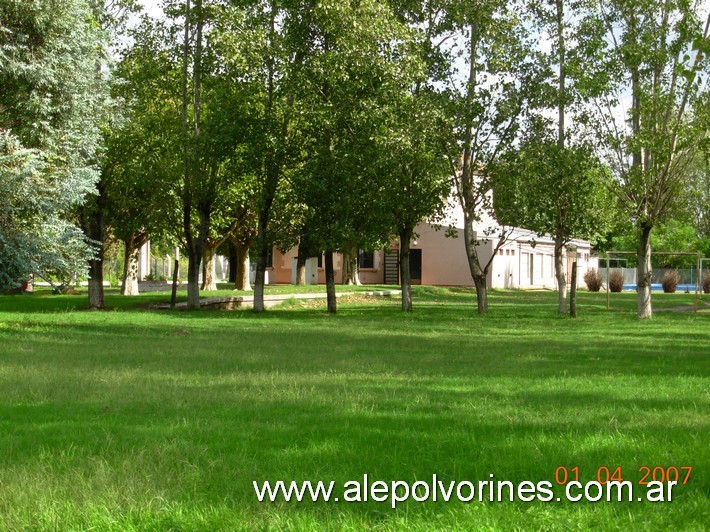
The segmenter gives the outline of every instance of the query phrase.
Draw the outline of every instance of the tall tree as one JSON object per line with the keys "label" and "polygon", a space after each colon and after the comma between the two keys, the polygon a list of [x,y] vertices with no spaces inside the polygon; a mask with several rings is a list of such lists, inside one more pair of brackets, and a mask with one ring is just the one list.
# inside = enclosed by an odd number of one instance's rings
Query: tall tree
{"label": "tall tree", "polygon": [[[511,145],[517,136],[520,122],[528,106],[539,75],[529,54],[533,47],[527,35],[528,31],[521,15],[523,8],[520,2],[504,3],[488,0],[447,4],[447,20],[462,44],[461,49],[454,48],[449,55],[450,72],[447,87],[454,124],[454,139],[449,148],[449,161],[452,179],[456,185],[456,196],[463,212],[464,242],[470,270],[477,294],[478,314],[484,314],[488,311],[487,279],[490,266],[498,248],[507,240],[510,230],[491,222],[493,211],[490,180],[488,171],[502,151]],[[484,256],[481,245],[492,240],[493,252],[489,258]],[[460,72],[459,51],[464,59],[466,72]]]}
{"label": "tall tree", "polygon": [[[188,295],[187,308],[194,310],[200,308],[199,295],[199,282],[200,266],[209,237],[212,213],[215,199],[216,176],[218,168],[214,161],[204,161],[201,153],[202,133],[203,79],[206,61],[204,46],[206,15],[203,5],[203,0],[185,0],[183,16],[183,33],[181,57],[182,66],[181,75],[181,103],[183,172],[181,186],[182,212],[184,240],[188,258]],[[197,214],[197,223],[193,220],[195,210]]]}
{"label": "tall tree", "polygon": [[[329,313],[336,311],[333,259],[334,252],[352,253],[352,248],[358,246],[369,248],[388,239],[393,225],[391,218],[384,215],[383,200],[392,206],[394,199],[382,193],[391,183],[382,171],[386,167],[383,153],[403,137],[402,116],[396,114],[397,104],[407,105],[401,94],[412,89],[413,80],[407,47],[411,38],[408,28],[396,20],[388,6],[378,2],[367,0],[356,4],[343,0],[326,5],[316,4],[309,13],[310,21],[303,43],[308,52],[296,78],[301,89],[297,92],[296,105],[304,110],[303,133],[305,139],[304,160],[297,189],[316,220],[309,235],[310,241],[324,252]],[[387,162],[391,176],[393,166]],[[402,112],[411,112],[411,106]]]}
{"label": "tall tree", "polygon": [[437,1],[406,2],[394,2],[394,12],[410,29],[407,52],[399,62],[398,75],[390,86],[389,94],[380,112],[382,116],[378,173],[386,179],[385,194],[381,195],[381,204],[394,232],[399,238],[399,273],[402,296],[402,311],[412,311],[412,297],[410,267],[410,242],[414,237],[415,225],[424,220],[434,221],[442,215],[452,188],[446,156],[446,145],[450,137],[451,122],[446,119],[444,112],[445,100],[435,88],[447,79],[441,73],[446,63],[442,49],[446,40],[440,38],[444,23],[441,7]]}
{"label": "tall tree", "polygon": [[0,3],[0,87],[0,155],[2,162],[0,169],[0,272],[0,283],[4,288],[33,272],[48,278],[54,275],[65,281],[85,272],[86,262],[92,255],[90,247],[76,227],[67,221],[71,211],[82,204],[88,195],[94,193],[98,173],[94,165],[98,142],[98,117],[103,103],[103,87],[97,82],[96,67],[105,44],[104,35],[99,29],[90,4],[84,0],[51,1],[40,3],[29,3],[19,0],[8,0]]}
{"label": "tall tree", "polygon": [[[532,2],[531,9],[540,37],[546,36],[551,44],[550,52],[537,54],[543,79],[539,86],[536,105],[528,122],[524,141],[510,149],[498,164],[494,163],[494,200],[497,219],[505,223],[514,223],[533,230],[540,236],[551,235],[554,241],[554,269],[558,293],[558,311],[566,314],[567,266],[564,260],[565,248],[573,237],[595,238],[606,231],[612,202],[605,193],[610,183],[605,183],[606,173],[593,155],[593,147],[581,134],[586,102],[582,89],[593,80],[584,74],[584,63],[598,61],[598,46],[589,46],[599,34],[589,33],[589,20],[583,15],[592,4],[585,0],[570,2],[555,0],[551,2]],[[556,119],[545,118],[554,113]]]}
{"label": "tall tree", "polygon": [[138,261],[140,249],[150,238],[169,236],[176,240],[180,240],[182,223],[181,213],[180,178],[183,169],[180,161],[181,141],[180,132],[179,97],[175,90],[180,78],[173,58],[163,47],[165,27],[145,17],[133,33],[134,44],[125,51],[113,74],[117,81],[112,85],[113,101],[122,108],[103,136],[106,148],[102,182],[106,196],[105,222],[111,235],[124,243],[124,264],[121,291],[122,295],[138,295]]}
{"label": "tall tree", "polygon": [[[215,29],[226,7],[220,0],[171,0],[164,3],[164,19],[151,21],[146,18],[134,34],[134,44],[129,55],[135,57],[136,81],[144,74],[146,84],[145,95],[154,94],[160,103],[143,102],[155,126],[155,138],[159,147],[155,154],[166,158],[165,171],[157,169],[156,174],[163,174],[172,179],[171,185],[162,189],[169,220],[177,212],[179,221],[172,226],[188,258],[188,309],[199,309],[199,281],[200,267],[211,236],[215,237],[212,227],[214,217],[221,219],[220,205],[229,210],[233,207],[222,198],[230,193],[228,183],[233,176],[225,170],[225,160],[231,156],[229,140],[222,129],[227,121],[214,119],[224,101],[224,58],[220,56],[214,43],[217,38]],[[162,120],[151,112],[164,104],[165,116]],[[230,227],[231,220],[224,223]]]}
{"label": "tall tree", "polygon": [[595,156],[593,146],[581,143],[561,147],[558,141],[548,128],[531,127],[519,146],[510,149],[501,156],[491,170],[494,196],[494,208],[497,220],[502,223],[524,226],[540,236],[552,235],[554,239],[555,272],[558,284],[559,313],[566,314],[566,265],[563,260],[565,248],[573,238],[585,238],[595,242],[608,232],[613,217],[615,200],[610,192],[611,180],[610,172]]}
{"label": "tall tree", "polygon": [[413,86],[403,88],[392,99],[397,102],[393,108],[385,110],[389,115],[383,125],[383,137],[381,141],[381,157],[378,172],[386,181],[385,192],[381,197],[383,208],[394,232],[399,238],[399,256],[400,282],[402,293],[402,310],[409,313],[412,309],[412,298],[410,268],[410,243],[415,237],[414,231],[418,223],[426,220],[433,221],[442,216],[451,187],[448,165],[441,132],[446,130],[447,123],[440,114],[435,95],[416,81]]}
{"label": "tall tree", "polygon": [[232,116],[242,125],[242,156],[249,165],[256,184],[254,209],[257,214],[257,234],[255,239],[256,273],[254,285],[254,312],[264,311],[263,299],[268,255],[275,241],[271,225],[274,206],[294,154],[298,152],[294,139],[294,130],[292,124],[294,100],[290,81],[292,69],[302,61],[303,50],[289,45],[288,40],[290,33],[299,27],[299,18],[308,8],[298,3],[286,4],[272,0],[250,0],[243,3],[233,5],[224,11],[215,37],[224,59],[225,75],[237,85],[242,104],[238,113]]}
{"label": "tall tree", "polygon": [[[638,234],[637,265],[637,313],[639,318],[652,318],[651,283],[651,234],[654,227],[664,219],[682,189],[691,163],[709,131],[698,120],[708,88],[710,15],[705,4],[698,0],[651,0],[644,2],[633,0],[606,0],[599,3],[598,19],[608,33],[605,43],[606,61],[599,64],[609,81],[597,94],[595,127],[604,144],[604,153],[620,182],[619,195],[623,205],[634,222]],[[625,116],[620,111],[621,103],[627,99],[630,94],[629,110]],[[707,16],[706,21],[700,18],[702,12]]]}
{"label": "tall tree", "polygon": [[[100,170],[96,194],[89,197],[79,212],[82,227],[86,235],[96,245],[96,253],[89,261],[88,296],[90,309],[104,309],[104,288],[103,284],[104,252],[107,237],[106,230],[107,185],[111,178],[116,161],[106,158],[106,145],[124,109],[108,98],[100,122],[102,134],[102,148],[97,155],[97,164]],[[97,23],[106,36],[107,42],[96,61],[96,83],[107,87],[105,92],[110,93],[110,85],[113,78],[110,73],[111,63],[111,44],[116,43],[125,32],[129,16],[141,9],[134,0],[91,0],[90,4]]]}

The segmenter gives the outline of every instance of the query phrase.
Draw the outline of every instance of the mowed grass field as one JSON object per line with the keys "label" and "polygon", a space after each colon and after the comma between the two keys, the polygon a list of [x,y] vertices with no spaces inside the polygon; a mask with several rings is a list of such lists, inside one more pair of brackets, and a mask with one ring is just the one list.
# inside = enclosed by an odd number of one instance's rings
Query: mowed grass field
{"label": "mowed grass field", "polygon": [[[146,305],[167,299],[166,293],[129,298],[108,295],[109,312],[87,312],[85,296],[0,296],[0,529],[74,530],[435,529],[648,529],[706,530],[710,521],[710,313],[658,312],[650,322],[635,319],[635,294],[613,294],[611,311],[604,309],[604,294],[579,293],[579,319],[557,317],[555,292],[492,292],[490,314],[480,318],[475,311],[475,295],[471,290],[416,287],[413,314],[400,313],[398,298],[344,298],[335,317],[324,313],[324,302],[288,302],[259,316],[248,310],[229,312],[174,312],[149,310]],[[622,468],[624,478],[638,484],[643,468],[693,466],[689,482],[674,489],[673,502],[406,502],[392,509],[390,502],[258,502],[251,481],[334,480],[341,486],[349,480],[430,481],[434,473],[443,482],[470,480],[554,481],[557,467],[578,468],[581,481],[595,480],[599,467]],[[692,294],[654,294],[656,309],[692,303]]]}

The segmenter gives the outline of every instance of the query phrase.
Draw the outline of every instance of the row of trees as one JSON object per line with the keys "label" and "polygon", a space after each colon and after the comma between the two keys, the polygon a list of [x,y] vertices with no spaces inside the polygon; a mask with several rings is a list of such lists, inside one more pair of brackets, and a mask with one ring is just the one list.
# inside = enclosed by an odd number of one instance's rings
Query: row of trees
{"label": "row of trees", "polygon": [[[227,240],[237,247],[240,258],[256,257],[255,310],[263,310],[264,277],[270,247],[299,247],[299,268],[307,258],[324,252],[329,311],[335,312],[333,253],[342,252],[350,265],[359,248],[373,249],[399,237],[403,311],[412,309],[408,248],[417,222],[440,218],[450,197],[463,209],[466,252],[481,314],[488,310],[486,278],[492,262],[480,253],[482,242],[493,240],[494,253],[507,239],[513,224],[554,236],[561,313],[567,307],[562,251],[572,237],[598,238],[611,227],[611,213],[623,213],[638,233],[639,317],[650,317],[650,232],[666,216],[685,181],[699,177],[689,170],[708,144],[708,21],[703,23],[697,1],[523,2],[420,0],[293,0],[165,0],[162,18],[141,17],[126,40],[118,30],[136,8],[132,2],[74,0],[60,4],[77,10],[72,21],[91,36],[41,27],[66,12],[19,1],[2,4],[3,52],[0,130],[8,137],[3,146],[3,186],[32,180],[17,176],[38,175],[71,187],[71,193],[58,192],[62,206],[41,205],[40,216],[51,224],[75,216],[96,250],[90,262],[90,305],[103,308],[102,245],[110,237],[125,241],[128,293],[137,249],[149,236],[174,238],[188,256],[188,305],[198,309],[200,264],[209,289],[212,256]],[[72,94],[78,107],[56,104],[67,116],[57,127],[83,158],[65,157],[66,171],[82,184],[62,179],[46,153],[72,154],[65,146],[50,146],[54,134],[37,127],[42,118],[15,112],[29,101],[45,100],[46,88],[32,85],[33,60],[55,75],[76,76],[75,80],[56,80],[51,94]],[[30,233],[16,224],[27,218],[4,216],[2,239],[29,250],[20,238],[40,242],[46,230]],[[53,273],[49,266],[16,260],[4,242],[0,260],[13,262],[6,281],[26,271]],[[55,69],[59,56],[50,56],[52,38],[68,40],[66,69]],[[47,244],[71,257],[84,256],[60,241]],[[500,223],[493,231],[479,226],[493,212]],[[109,67],[111,38],[119,61]],[[240,262],[241,280],[248,268]]]}

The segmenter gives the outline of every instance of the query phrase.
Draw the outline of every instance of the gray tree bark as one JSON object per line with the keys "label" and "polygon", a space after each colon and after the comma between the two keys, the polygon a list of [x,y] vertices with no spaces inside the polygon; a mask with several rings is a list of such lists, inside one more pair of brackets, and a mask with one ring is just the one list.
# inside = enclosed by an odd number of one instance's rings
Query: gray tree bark
{"label": "gray tree bark", "polygon": [[337,302],[335,286],[335,281],[333,257],[333,251],[327,250],[325,253],[325,270],[326,278],[327,300],[327,309],[329,313],[335,314],[337,310]]}
{"label": "gray tree bark", "polygon": [[201,287],[201,290],[206,291],[213,291],[217,290],[216,277],[216,246],[206,246],[203,255],[203,279]]}
{"label": "gray tree bark", "polygon": [[299,244],[297,260],[296,285],[304,285],[307,283],[306,276],[306,262],[309,257],[309,252],[303,244],[304,243]]}
{"label": "gray tree bark", "polygon": [[412,232],[410,227],[400,228],[399,234],[400,240],[400,249],[399,258],[400,276],[402,312],[412,312],[412,297],[410,267],[410,243]]}
{"label": "gray tree bark", "polygon": [[343,267],[342,284],[347,285],[362,285],[359,279],[358,260],[358,248],[355,247],[343,253]]}
{"label": "gray tree bark", "polygon": [[476,291],[477,299],[477,310],[480,315],[486,314],[488,310],[487,287],[487,268],[481,268],[476,249],[476,241],[471,223],[467,220],[465,220],[464,234],[465,246],[470,270]]}
{"label": "gray tree bark", "polygon": [[566,303],[567,301],[567,290],[565,264],[563,252],[564,245],[564,241],[558,234],[555,238],[554,251],[555,273],[558,291],[558,312],[566,315],[567,311]]}
{"label": "gray tree bark", "polygon": [[250,277],[250,269],[249,246],[242,244],[236,244],[237,252],[237,268],[234,289],[236,290],[247,291],[251,290]]}
{"label": "gray tree bark", "polygon": [[136,245],[135,239],[131,238],[124,241],[124,270],[121,289],[121,295],[132,296],[139,295],[138,280],[138,275],[140,252],[140,245]]}
{"label": "gray tree bark", "polygon": [[652,305],[651,292],[652,276],[650,236],[652,227],[646,224],[641,224],[639,235],[639,248],[637,254],[637,310],[638,318],[645,319],[652,317]]}

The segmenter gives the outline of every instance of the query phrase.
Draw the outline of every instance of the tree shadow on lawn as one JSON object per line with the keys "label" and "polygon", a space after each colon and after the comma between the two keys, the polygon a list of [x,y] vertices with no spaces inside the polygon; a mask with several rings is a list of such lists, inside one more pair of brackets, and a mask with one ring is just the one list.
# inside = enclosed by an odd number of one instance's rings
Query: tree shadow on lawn
{"label": "tree shadow on lawn", "polygon": [[[87,295],[54,295],[45,292],[32,295],[0,296],[0,312],[27,313],[39,313],[89,310]],[[473,312],[476,312],[476,294],[474,288],[460,287],[414,286],[413,291],[415,312],[420,305],[438,303],[457,305],[470,305]],[[515,305],[521,306],[532,305],[542,305],[556,308],[556,296],[554,292],[535,292],[491,290],[489,296],[491,307]],[[135,311],[145,310],[152,305],[168,304],[170,300],[170,292],[150,292],[134,297],[108,292],[105,297],[108,310]],[[215,292],[201,292],[201,298],[207,297],[243,295],[246,293],[222,290]],[[396,286],[360,286],[356,291],[400,289]],[[394,302],[400,304],[399,296],[378,296],[382,302]],[[288,295],[281,285],[279,289],[265,295]],[[184,291],[178,294],[177,302],[187,301]],[[343,291],[347,291],[348,286],[338,286]],[[347,295],[338,301],[347,302]],[[298,288],[294,286],[294,293],[299,293]],[[322,300],[325,309],[325,296]],[[324,285],[321,291],[325,292]]]}
{"label": "tree shadow on lawn", "polygon": [[[225,372],[259,372],[269,369],[298,374],[333,371],[376,374],[382,372],[410,375],[517,377],[523,379],[545,378],[551,376],[577,376],[608,375],[631,376],[684,375],[707,376],[710,372],[705,339],[703,333],[689,333],[683,337],[656,331],[631,333],[627,327],[622,328],[623,338],[608,339],[608,331],[595,335],[578,337],[572,334],[553,334],[544,328],[526,334],[512,327],[478,335],[466,330],[465,326],[434,326],[412,329],[411,324],[397,329],[385,327],[377,320],[369,322],[370,326],[341,327],[342,320],[330,320],[321,316],[312,317],[309,323],[324,321],[329,325],[304,327],[301,320],[283,321],[275,314],[270,318],[245,321],[242,328],[225,327],[235,322],[230,319],[218,324],[186,316],[165,322],[152,323],[138,320],[132,324],[118,322],[49,324],[33,321],[1,330],[4,345],[2,363],[6,367],[20,366],[28,370],[37,365],[50,372],[71,369],[79,373],[121,369],[173,374],[221,375]],[[280,326],[270,328],[270,321]]]}
{"label": "tree shadow on lawn", "polygon": [[[638,480],[640,465],[694,465],[696,476],[675,504],[691,494],[707,500],[708,426],[689,427],[683,417],[693,400],[613,398],[607,392],[522,390],[503,395],[484,388],[459,391],[413,386],[394,392],[358,382],[336,385],[321,385],[299,400],[276,394],[268,395],[247,387],[234,397],[218,393],[205,399],[201,386],[184,386],[184,403],[163,400],[147,406],[129,396],[103,413],[96,401],[79,399],[70,405],[44,405],[3,407],[3,442],[8,450],[0,460],[14,471],[44,466],[46,473],[62,477],[75,469],[90,479],[93,461],[106,462],[114,472],[107,484],[134,475],[166,499],[252,507],[256,513],[263,511],[253,492],[252,481],[277,480],[360,480],[365,473],[373,480],[429,481],[434,473],[443,481],[488,480],[491,473],[499,480],[552,480],[559,465],[579,466],[583,481],[594,479],[598,467],[623,465],[627,479]],[[367,515],[386,508],[387,503],[347,505],[337,511]],[[450,505],[411,505],[410,511],[450,512]]]}

